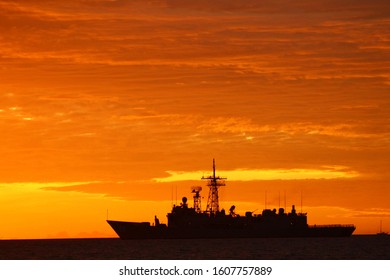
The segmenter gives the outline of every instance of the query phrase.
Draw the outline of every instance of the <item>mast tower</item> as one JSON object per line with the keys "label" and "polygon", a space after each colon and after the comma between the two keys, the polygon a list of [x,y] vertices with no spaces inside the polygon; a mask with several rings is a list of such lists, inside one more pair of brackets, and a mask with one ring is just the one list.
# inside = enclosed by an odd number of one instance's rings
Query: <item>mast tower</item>
{"label": "mast tower", "polygon": [[209,186],[209,193],[206,211],[207,212],[211,214],[216,214],[219,210],[219,203],[218,188],[222,186],[225,186],[225,180],[228,178],[223,178],[215,175],[215,159],[213,159],[213,175],[208,177],[203,177],[200,179],[204,180],[208,180],[207,186]]}
{"label": "mast tower", "polygon": [[193,200],[194,198],[194,206],[195,212],[200,213],[201,213],[201,198],[200,193],[202,189],[202,187],[200,186],[195,186],[190,189],[192,189],[192,193],[194,193]]}

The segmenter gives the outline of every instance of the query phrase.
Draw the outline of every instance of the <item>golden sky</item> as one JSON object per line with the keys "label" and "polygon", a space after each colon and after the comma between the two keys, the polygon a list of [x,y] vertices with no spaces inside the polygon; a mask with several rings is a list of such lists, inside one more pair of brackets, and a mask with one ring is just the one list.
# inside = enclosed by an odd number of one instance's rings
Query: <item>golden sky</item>
{"label": "golden sky", "polygon": [[300,205],[301,193],[309,224],[338,223],[354,223],[357,227],[356,233],[376,233],[383,219],[383,229],[390,231],[390,5],[388,0],[282,0],[244,1],[222,0],[170,0],[130,1],[123,0],[21,1],[0,0],[0,209],[3,221],[0,227],[0,238],[97,237],[116,236],[105,222],[107,211],[110,218],[137,221],[152,221],[156,213],[164,223],[166,214],[179,196],[191,197],[190,186],[204,185],[203,195],[207,200],[207,189],[199,177],[211,175],[212,159],[216,159],[218,175],[229,178],[220,190],[221,205],[226,208],[235,203],[237,212],[264,208],[266,192],[268,207],[279,207],[279,202]]}

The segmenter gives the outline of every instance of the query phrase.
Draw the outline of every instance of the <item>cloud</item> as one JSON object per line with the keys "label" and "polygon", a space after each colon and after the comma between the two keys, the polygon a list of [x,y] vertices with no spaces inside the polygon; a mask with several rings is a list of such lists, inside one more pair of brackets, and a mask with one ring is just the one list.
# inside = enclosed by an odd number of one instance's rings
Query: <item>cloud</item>
{"label": "cloud", "polygon": [[385,209],[379,208],[381,209],[376,208],[372,208],[370,209],[366,209],[362,211],[357,211],[353,212],[352,216],[354,217],[363,218],[390,218],[390,209]]}
{"label": "cloud", "polygon": [[4,182],[0,183],[0,188],[3,188],[1,193],[3,193],[8,190],[11,192],[18,192],[22,193],[32,191],[36,191],[44,189],[58,188],[65,187],[70,187],[81,186],[85,185],[101,183],[102,182],[95,181],[92,181],[88,182],[16,182],[8,183]]}
{"label": "cloud", "polygon": [[174,0],[162,0],[158,2],[166,3],[167,6],[171,8],[183,8],[195,10],[214,11],[214,12],[227,11],[249,11],[253,13],[269,12],[276,13],[286,13],[289,11],[307,13],[312,12],[323,13],[341,11],[343,12],[348,11],[359,11],[363,9],[370,9],[379,11],[387,5],[386,0],[376,0],[369,3],[363,0],[352,1],[348,0],[337,1],[333,0],[323,0],[314,2],[309,0],[305,1],[281,0],[265,0],[261,1],[253,0],[244,1],[224,0],[217,0],[212,2],[205,0],[190,0],[186,1]]}
{"label": "cloud", "polygon": [[[219,117],[208,120],[199,125],[198,128],[201,131],[212,131],[216,133],[283,133],[293,135],[321,135],[351,138],[364,138],[381,137],[376,133],[360,132],[361,128],[357,125],[347,124],[332,124],[328,125],[324,124],[306,123],[289,123],[270,125],[271,124],[261,125],[254,123],[251,119],[245,118],[235,118],[233,117],[229,118]],[[387,134],[385,131],[383,134]]]}
{"label": "cloud", "polygon": [[[356,171],[348,170],[346,167],[329,167],[326,169],[294,169],[260,170],[248,170],[244,169],[225,171],[218,171],[229,179],[229,181],[246,181],[269,180],[301,180],[324,179],[351,178],[355,178],[360,175]],[[157,182],[169,182],[193,180],[196,178],[201,178],[209,172],[205,171],[188,172],[178,171],[167,171],[170,177],[152,179]]]}
{"label": "cloud", "polygon": [[[134,166],[123,162],[158,160],[167,164],[154,172],[162,173],[169,166],[177,167],[194,154],[206,157],[205,148],[221,154],[227,149],[242,162],[230,168],[245,168],[244,158],[251,158],[251,168],[263,167],[264,158],[276,157],[271,167],[294,168],[288,161],[320,161],[319,167],[326,164],[352,166],[348,159],[360,158],[365,151],[384,152],[388,137],[388,71],[386,50],[389,44],[387,33],[389,22],[383,18],[385,1],[330,1],[243,1],[87,1],[55,2],[47,1],[21,2],[1,1],[1,59],[2,92],[14,92],[14,97],[5,99],[0,116],[4,131],[2,142],[6,154],[13,150],[15,157],[8,162],[6,174],[17,174],[17,166],[35,170],[29,176],[39,171],[32,168],[34,159],[42,159],[42,171],[59,173],[58,166],[68,169],[73,164],[84,170],[113,165],[124,171]],[[385,157],[379,157],[377,165],[384,167]],[[168,155],[181,155],[180,164]],[[358,161],[360,166],[353,169],[362,170],[365,163]],[[14,107],[20,107],[20,111],[9,111]],[[290,159],[282,162],[282,155]],[[68,172],[78,173],[75,168]]]}

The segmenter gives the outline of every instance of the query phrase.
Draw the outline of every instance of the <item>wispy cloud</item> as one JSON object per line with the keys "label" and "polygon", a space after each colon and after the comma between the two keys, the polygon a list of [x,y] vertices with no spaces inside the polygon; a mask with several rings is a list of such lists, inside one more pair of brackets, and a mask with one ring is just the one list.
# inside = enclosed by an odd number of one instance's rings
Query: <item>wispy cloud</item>
{"label": "wispy cloud", "polygon": [[[295,123],[273,124],[261,125],[254,123],[251,119],[245,118],[233,118],[235,117],[228,118],[220,117],[204,121],[204,123],[198,126],[200,131],[212,131],[216,133],[284,133],[294,135],[321,135],[341,137],[362,138],[379,137],[381,136],[376,133],[359,132],[359,126],[345,123],[337,124],[328,124],[302,123],[304,122]],[[384,130],[383,135],[387,134]]]}
{"label": "wispy cloud", "polygon": [[6,190],[7,190],[11,192],[24,192],[42,190],[46,188],[57,188],[75,186],[81,186],[85,185],[101,183],[102,182],[96,181],[91,181],[89,182],[12,182],[10,183],[0,182],[1,193],[2,191],[3,195]]}
{"label": "wispy cloud", "polygon": [[362,218],[390,218],[390,209],[386,208],[373,208],[369,209],[366,209],[362,211],[356,211],[351,214],[355,217]]}
{"label": "wispy cloud", "polygon": [[[322,179],[352,178],[358,177],[360,173],[350,170],[344,167],[337,166],[319,169],[287,169],[265,170],[247,170],[243,169],[226,171],[218,171],[229,179],[229,181],[246,181],[269,180],[299,180]],[[170,176],[163,178],[158,178],[152,179],[158,182],[169,182],[195,180],[202,177],[209,172],[207,171],[186,172],[180,171],[166,171]]]}

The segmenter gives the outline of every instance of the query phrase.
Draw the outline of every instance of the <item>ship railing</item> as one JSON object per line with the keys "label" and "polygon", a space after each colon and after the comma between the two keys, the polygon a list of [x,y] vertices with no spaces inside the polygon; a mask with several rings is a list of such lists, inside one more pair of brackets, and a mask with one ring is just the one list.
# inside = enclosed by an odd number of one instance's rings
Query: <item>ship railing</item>
{"label": "ship railing", "polygon": [[344,228],[350,227],[354,227],[354,225],[352,224],[330,224],[326,225],[309,225],[309,227],[314,228],[322,228],[337,227],[346,227]]}

